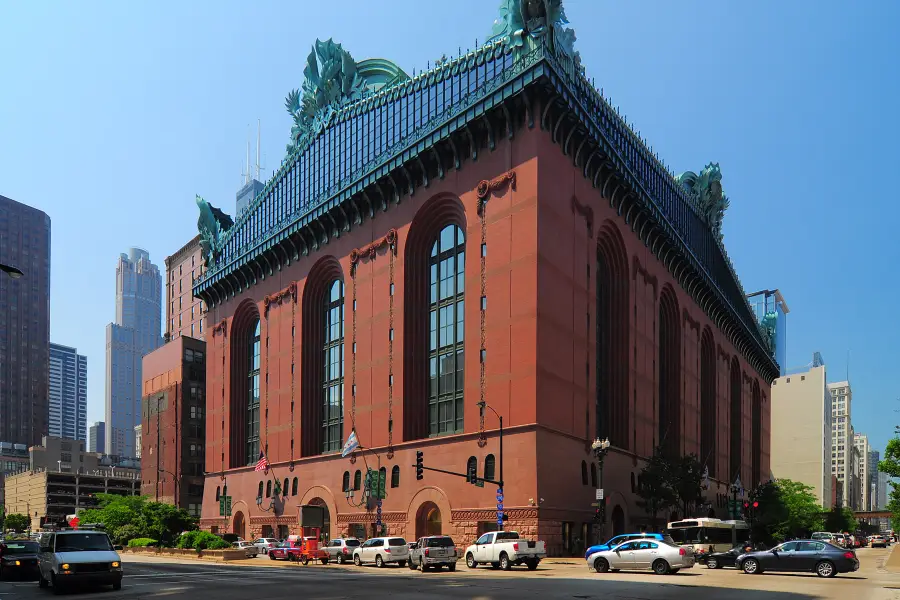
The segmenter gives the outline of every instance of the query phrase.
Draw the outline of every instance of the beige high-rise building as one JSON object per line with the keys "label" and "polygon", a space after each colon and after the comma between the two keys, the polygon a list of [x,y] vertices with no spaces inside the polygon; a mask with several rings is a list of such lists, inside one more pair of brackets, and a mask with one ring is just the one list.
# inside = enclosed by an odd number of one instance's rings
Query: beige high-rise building
{"label": "beige high-rise building", "polygon": [[828,510],[833,502],[831,459],[832,443],[832,401],[826,381],[826,370],[824,364],[814,360],[814,365],[806,371],[778,378],[773,382],[771,390],[771,470],[775,478],[787,478],[811,486],[818,501]]}
{"label": "beige high-rise building", "polygon": [[871,503],[871,487],[870,482],[871,478],[869,456],[870,450],[866,434],[856,433],[854,437],[854,441],[858,456],[858,470],[857,468],[858,490],[857,499],[859,503],[857,508],[864,511],[873,510]]}
{"label": "beige high-rise building", "polygon": [[832,439],[831,461],[832,471],[839,483],[839,489],[838,498],[843,506],[853,507],[856,503],[855,498],[853,459],[853,451],[855,447],[851,421],[851,412],[852,394],[849,380],[835,383],[827,384],[832,398],[832,423],[831,427]]}

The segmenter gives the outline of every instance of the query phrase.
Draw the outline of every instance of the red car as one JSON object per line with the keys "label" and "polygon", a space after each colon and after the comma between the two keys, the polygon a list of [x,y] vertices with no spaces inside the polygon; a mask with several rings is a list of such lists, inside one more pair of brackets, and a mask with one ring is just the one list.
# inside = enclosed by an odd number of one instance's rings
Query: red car
{"label": "red car", "polygon": [[280,559],[287,560],[291,560],[295,561],[299,559],[302,551],[302,542],[298,540],[289,540],[284,541],[279,545],[269,549],[268,555],[271,560],[276,560]]}

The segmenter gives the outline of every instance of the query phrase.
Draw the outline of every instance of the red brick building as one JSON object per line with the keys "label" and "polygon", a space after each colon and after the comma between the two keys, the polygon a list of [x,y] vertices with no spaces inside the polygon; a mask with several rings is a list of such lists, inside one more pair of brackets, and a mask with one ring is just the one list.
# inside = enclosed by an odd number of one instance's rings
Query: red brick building
{"label": "red brick building", "polygon": [[[411,79],[389,61],[362,61],[335,76],[345,90],[324,121],[297,111],[287,159],[263,191],[233,226],[201,205],[201,233],[210,267],[193,291],[208,304],[206,481],[201,527],[251,536],[297,530],[297,508],[307,503],[326,506],[328,535],[372,533],[379,514],[373,504],[362,505],[360,483],[367,467],[384,468],[388,483],[380,517],[390,534],[410,538],[440,530],[467,544],[481,531],[496,527],[496,489],[470,486],[464,479],[429,471],[417,482],[413,465],[420,450],[426,466],[463,473],[473,461],[480,477],[499,477],[498,422],[492,410],[480,416],[481,399],[504,418],[505,527],[545,539],[552,554],[572,553],[599,535],[648,525],[634,492],[643,460],[659,443],[675,454],[696,453],[708,465],[713,482],[707,498],[722,516],[729,483],[738,472],[746,487],[769,478],[769,383],[778,373],[719,240],[715,220],[704,216],[702,203],[669,174],[585,77],[556,17],[541,14],[548,28],[525,29],[523,46],[502,37]],[[589,445],[598,434],[613,442],[604,471],[608,521],[601,532],[593,522],[597,469]],[[365,449],[341,459],[340,448],[354,427]],[[226,491],[233,501],[232,515],[220,517],[218,497]],[[266,474],[253,470],[262,449],[272,466]],[[344,50],[318,43],[320,56]]]}
{"label": "red brick building", "polygon": [[183,335],[196,339],[203,340],[205,335],[203,322],[203,302],[193,296],[192,287],[195,281],[203,274],[203,264],[199,242],[199,236],[195,236],[192,240],[172,255],[165,259],[166,271],[166,289],[165,308],[166,312],[165,329],[166,340],[174,339]]}

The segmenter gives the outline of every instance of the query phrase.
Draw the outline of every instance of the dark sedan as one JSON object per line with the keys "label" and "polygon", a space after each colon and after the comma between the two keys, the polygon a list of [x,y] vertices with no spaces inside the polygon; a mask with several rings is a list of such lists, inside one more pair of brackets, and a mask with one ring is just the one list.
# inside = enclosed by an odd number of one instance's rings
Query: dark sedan
{"label": "dark sedan", "polygon": [[725,567],[735,567],[738,557],[748,552],[750,547],[746,543],[735,547],[727,551],[708,554],[703,555],[703,559],[698,559],[698,562],[705,563],[709,569],[717,569]]}
{"label": "dark sedan", "polygon": [[759,551],[741,555],[737,558],[736,566],[748,574],[760,574],[766,571],[795,572],[814,572],[821,577],[832,577],[839,573],[853,572],[859,569],[859,562],[854,551],[842,549],[825,542],[816,540],[797,540],[786,542],[766,551]]}
{"label": "dark sedan", "polygon": [[38,570],[38,556],[40,548],[38,543],[30,540],[9,540],[0,545],[0,579],[11,575],[26,576],[37,576]]}

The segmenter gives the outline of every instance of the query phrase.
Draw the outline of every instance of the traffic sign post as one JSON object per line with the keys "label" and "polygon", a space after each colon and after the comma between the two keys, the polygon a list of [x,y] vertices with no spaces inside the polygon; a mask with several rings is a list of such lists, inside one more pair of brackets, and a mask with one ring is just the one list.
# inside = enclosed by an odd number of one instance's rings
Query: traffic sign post
{"label": "traffic sign post", "polygon": [[496,493],[497,507],[497,521],[499,531],[503,531],[504,504],[503,506],[504,497],[503,488],[498,488]]}
{"label": "traffic sign post", "polygon": [[382,500],[380,497],[377,501],[376,514],[376,528],[380,531],[382,524]]}
{"label": "traffic sign post", "polygon": [[596,489],[596,500],[601,501],[599,500],[604,500],[604,489],[600,488]]}

